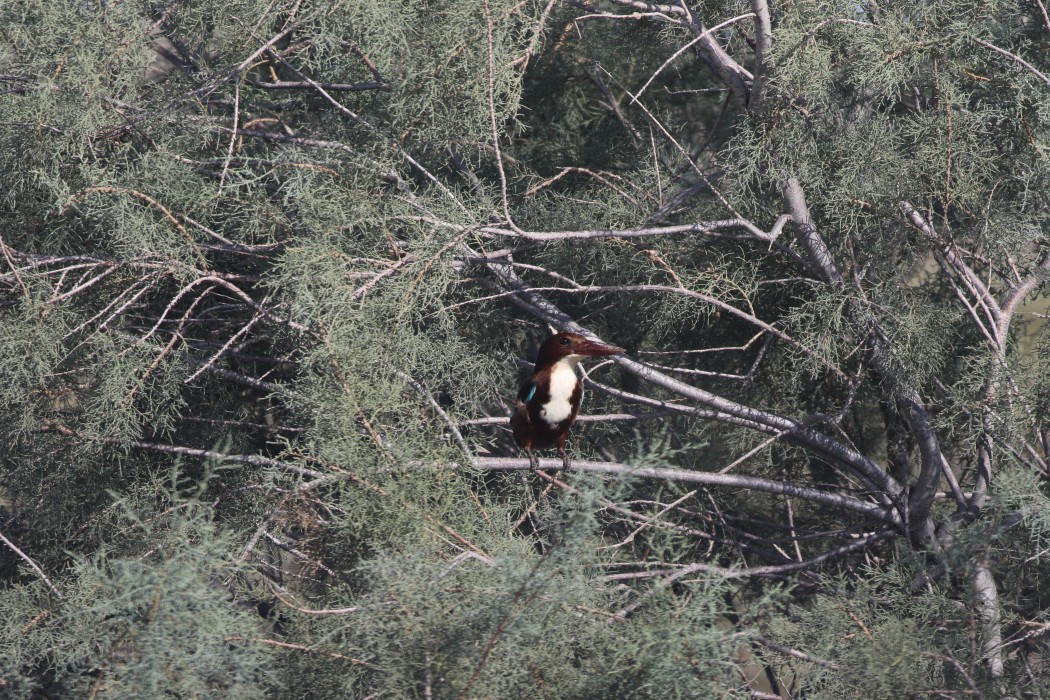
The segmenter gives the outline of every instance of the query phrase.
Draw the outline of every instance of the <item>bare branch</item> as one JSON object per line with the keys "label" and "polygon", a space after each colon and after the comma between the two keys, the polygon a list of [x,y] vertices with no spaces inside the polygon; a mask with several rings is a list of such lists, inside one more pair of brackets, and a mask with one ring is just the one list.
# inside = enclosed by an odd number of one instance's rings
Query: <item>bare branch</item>
{"label": "bare branch", "polygon": [[681,7],[652,3],[643,2],[639,0],[612,0],[613,3],[617,5],[648,13],[658,12],[664,15],[674,15],[685,16],[686,12]]}
{"label": "bare branch", "polygon": [[[632,414],[627,413],[611,414],[601,414],[581,415],[576,418],[576,423],[601,422],[632,421],[663,418],[673,413],[669,411],[653,411],[655,412]],[[508,419],[503,415],[502,417],[489,417],[463,420],[458,422],[458,426],[508,425]]]}
{"label": "bare branch", "polygon": [[817,658],[800,651],[772,641],[760,635],[756,635],[748,638],[756,643],[782,654],[834,670],[839,671],[844,670],[837,664]]}
{"label": "bare branch", "polygon": [[882,531],[861,537],[845,545],[837,547],[805,561],[787,564],[735,569],[730,569],[702,563],[693,564],[670,572],[641,572],[654,575],[669,574],[636,601],[620,610],[615,616],[622,619],[641,606],[654,594],[679,579],[698,573],[710,574],[724,578],[741,578],[780,575],[813,568],[819,564],[868,547],[893,536],[892,531]]}
{"label": "bare branch", "polygon": [[1050,18],[1043,0],[1035,0],[1038,6],[1042,17],[1044,26],[1049,34],[1050,32]]}
{"label": "bare branch", "polygon": [[842,291],[845,286],[843,278],[828,247],[817,231],[810,215],[804,192],[798,180],[793,177],[787,177],[783,189],[783,196],[788,212],[791,216],[800,242],[807,251],[809,266],[813,269],[836,291]]}
{"label": "bare branch", "polygon": [[453,438],[463,453],[469,458],[472,454],[456,424],[424,386],[408,374],[400,370],[395,370],[395,373],[410,384],[427,402],[434,411],[445,423],[449,429]]}
{"label": "bare branch", "polygon": [[[683,46],[664,62],[650,77],[646,82],[632,97],[632,103],[637,101],[649,86],[659,75],[662,71],[690,48],[699,42],[709,39],[711,33],[742,20],[757,16],[752,12],[736,16],[717,25],[701,32],[693,39]],[[766,11],[766,18],[768,22],[768,8]]]}
{"label": "bare branch", "polygon": [[750,100],[750,90],[749,86],[753,81],[753,76],[728,54],[721,46],[715,38],[705,31],[703,24],[684,0],[680,0],[680,4],[686,16],[686,24],[699,36],[703,37],[700,43],[699,54],[719,79],[726,85],[741,104],[746,107]]}
{"label": "bare branch", "polygon": [[1042,285],[1050,272],[1050,250],[1043,255],[1029,276],[1020,281],[1004,298],[1001,305],[1001,314],[997,328],[997,335],[1001,340],[1001,345],[1005,345],[1013,315],[1026,298]]}
{"label": "bare branch", "polygon": [[598,70],[588,70],[587,75],[598,87],[608,103],[608,107],[612,112],[617,120],[632,137],[636,143],[642,143],[642,136],[640,132],[626,116],[623,112],[620,106],[620,101],[615,97],[602,75],[602,71]]}
{"label": "bare branch", "polygon": [[230,636],[225,638],[225,641],[242,641],[274,646],[303,652],[322,655],[335,659],[349,662],[353,664],[372,668],[376,668],[374,665],[359,659],[334,652],[325,650],[316,649],[302,645],[264,638],[251,638],[240,636]]}
{"label": "bare branch", "polygon": [[[236,77],[242,73],[258,58],[271,49],[271,47],[290,33],[298,26],[298,22],[293,22],[269,40],[263,43],[261,47],[247,57],[230,72],[228,79]],[[240,21],[234,17],[235,20]]]}
{"label": "bare branch", "polygon": [[[677,469],[633,466],[619,463],[572,460],[571,471],[616,475],[622,477],[664,480],[753,490],[799,498],[850,511],[890,524],[899,524],[895,513],[882,506],[847,496],[789,483],[756,477]],[[488,471],[530,471],[530,464],[527,458],[476,457],[475,461],[478,468]],[[538,468],[548,471],[565,469],[561,459],[540,458]]]}
{"label": "bare branch", "polygon": [[[637,285],[593,285],[585,286],[577,285],[568,289],[560,287],[533,287],[532,292],[554,292],[575,294],[636,292],[657,292],[675,294],[692,298],[714,306],[753,325],[795,347],[816,360],[827,369],[844,381],[848,379],[846,375],[812,350],[783,331],[764,321],[715,297],[688,289],[663,285],[641,284]],[[504,292],[496,295],[469,300],[471,303],[513,295],[517,292]],[[451,309],[469,302],[462,302],[445,308]],[[494,261],[490,264],[501,264]]]}
{"label": "bare branch", "polygon": [[989,673],[994,678],[1001,678],[1004,673],[1004,664],[1002,654],[1002,641],[1000,625],[1000,614],[997,588],[993,577],[986,560],[982,559],[975,564],[973,575],[973,584],[977,597],[978,612],[984,624],[984,637],[982,649]]}
{"label": "bare branch", "polygon": [[70,437],[107,444],[118,444],[133,448],[201,459],[208,459],[274,468],[315,479],[328,479],[332,476],[287,462],[257,455],[239,454],[230,454],[209,450],[138,441],[128,441],[113,437],[89,435],[72,429],[56,421],[45,419],[42,424],[42,430],[55,432]]}
{"label": "bare branch", "polygon": [[734,229],[745,229],[755,238],[764,242],[772,242],[775,238],[762,231],[745,219],[737,218],[725,220],[659,227],[645,227],[634,229],[599,229],[552,232],[518,231],[488,226],[478,228],[479,232],[493,235],[517,237],[540,242],[576,239],[605,238],[634,238],[658,236],[686,233],[711,234]]}
{"label": "bare branch", "polygon": [[771,67],[769,63],[769,55],[772,48],[772,32],[769,8],[766,0],[752,0],[751,4],[753,13],[755,17],[755,57],[754,78],[748,108],[749,112],[754,116],[760,113],[764,102],[769,80],[768,75]]}
{"label": "bare branch", "polygon": [[24,294],[28,297],[29,295],[29,290],[25,283],[22,279],[12,257],[11,252],[1,236],[0,237],[0,247],[14,277],[22,289]]}
{"label": "bare branch", "polygon": [[116,272],[119,268],[117,264],[107,265],[105,270],[99,274],[84,282],[78,284],[63,294],[51,298],[45,303],[50,304],[57,303],[68,299],[85,290],[90,288]]}
{"label": "bare branch", "polygon": [[231,134],[218,185],[216,199],[221,198],[223,188],[228,172],[229,167],[233,154],[237,138],[236,132],[239,124],[240,106],[240,82],[239,80],[235,82],[234,109],[233,113]]}
{"label": "bare branch", "polygon": [[1050,79],[1025,60],[1018,56],[981,39],[974,37],[973,41],[1006,57],[1018,63],[1040,79],[1045,84],[1050,85]]}
{"label": "bare branch", "polygon": [[202,269],[207,270],[207,263],[205,258],[193,238],[186,229],[171,212],[168,208],[149,195],[132,189],[108,186],[89,187],[71,195],[61,209],[59,214],[64,214],[76,201],[88,194],[125,194],[144,202],[158,210],[166,220],[172,224],[186,240],[197,257]]}
{"label": "bare branch", "polygon": [[757,446],[732,462],[727,466],[720,469],[718,473],[723,474],[727,473],[740,464],[746,461],[755,455],[763,451],[787,433],[779,432],[761,443]]}
{"label": "bare branch", "polygon": [[57,598],[63,598],[63,596],[35,561],[27,555],[10,540],[0,532],[0,541],[27,563],[47,586]]}
{"label": "bare branch", "polygon": [[[347,84],[341,83],[330,83],[318,82],[317,86],[327,91],[338,92],[349,92],[373,90],[391,90],[390,85],[380,82],[371,82]],[[282,90],[313,89],[315,86],[305,81],[284,81],[280,80],[268,82],[246,77],[245,81],[255,87],[268,90]]]}
{"label": "bare branch", "polygon": [[507,178],[503,163],[503,158],[500,145],[500,138],[495,105],[495,68],[493,28],[493,22],[488,0],[483,0],[483,8],[485,17],[486,29],[487,64],[488,77],[486,91],[493,142],[496,157],[495,159],[500,181],[502,207],[505,220],[511,228],[516,228],[510,213],[507,186]]}
{"label": "bare branch", "polygon": [[901,203],[901,209],[909,219],[910,223],[925,235],[932,242],[938,246],[945,259],[959,276],[962,282],[982,306],[991,321],[991,325],[997,325],[1001,316],[1001,309],[988,288],[959,254],[953,245],[943,243],[933,227],[913,205],[906,201]]}
{"label": "bare branch", "polygon": [[257,312],[250,321],[229,337],[220,349],[215,353],[191,375],[183,381],[186,384],[190,384],[203,373],[211,368],[226,352],[238,339],[249,332],[255,324],[262,320],[263,315]]}
{"label": "bare branch", "polygon": [[133,295],[104,321],[99,326],[99,330],[104,329],[107,324],[126,310],[144,294],[156,285],[161,277],[160,273],[153,273],[143,278],[138,280],[118,295],[100,311],[63,336],[64,341],[83,330],[103,316],[123,300],[129,294]]}
{"label": "bare branch", "polygon": [[209,132],[226,134],[231,133],[241,136],[255,137],[267,140],[320,148],[328,150],[339,150],[351,154],[357,154],[356,150],[345,144],[338,142],[291,136],[284,134],[252,129],[239,128],[235,129],[222,126],[208,128]]}

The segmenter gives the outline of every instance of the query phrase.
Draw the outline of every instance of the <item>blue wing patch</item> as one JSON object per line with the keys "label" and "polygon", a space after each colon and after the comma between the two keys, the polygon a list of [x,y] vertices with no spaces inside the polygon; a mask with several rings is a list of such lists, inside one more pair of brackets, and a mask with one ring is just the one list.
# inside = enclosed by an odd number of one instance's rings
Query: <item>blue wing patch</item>
{"label": "blue wing patch", "polygon": [[534,382],[526,381],[521,387],[518,394],[518,398],[522,403],[526,403],[532,399],[536,392],[537,386]]}

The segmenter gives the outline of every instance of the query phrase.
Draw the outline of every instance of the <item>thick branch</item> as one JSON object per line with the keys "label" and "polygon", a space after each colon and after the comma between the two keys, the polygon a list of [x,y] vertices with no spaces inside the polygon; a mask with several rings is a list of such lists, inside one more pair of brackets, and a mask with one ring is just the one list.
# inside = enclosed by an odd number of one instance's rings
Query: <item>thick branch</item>
{"label": "thick branch", "polygon": [[[909,495],[909,516],[912,538],[916,542],[928,541],[933,534],[933,526],[928,516],[934,500],[944,458],[931,419],[915,389],[905,384],[890,362],[891,342],[876,320],[867,316],[858,303],[848,303],[845,309],[856,326],[871,328],[866,341],[872,348],[876,372],[888,391],[900,401],[903,408],[901,412],[920,449],[920,474]],[[845,291],[844,280],[831,253],[812,220],[801,184],[795,177],[788,177],[785,182],[783,194],[788,213],[792,215],[800,242],[806,250],[811,264],[829,285],[837,292]]]}
{"label": "thick branch", "polygon": [[788,177],[784,183],[783,196],[787,211],[791,215],[799,241],[807,253],[809,265],[827,283],[835,290],[841,292],[844,288],[844,281],[831,253],[812,220],[801,184],[795,177]]}
{"label": "thick branch", "polygon": [[973,583],[978,611],[984,626],[984,636],[982,649],[988,668],[989,674],[994,678],[1000,678],[1004,672],[1004,664],[1002,656],[1002,642],[1000,624],[1000,615],[997,589],[994,579],[986,561],[982,559],[975,566],[973,573]]}
{"label": "thick branch", "polygon": [[718,42],[706,29],[703,24],[686,3],[682,1],[682,5],[688,12],[688,25],[700,40],[698,52],[701,58],[717,76],[730,90],[743,106],[747,106],[750,100],[750,89],[749,85],[754,77],[731,57],[721,46]]}
{"label": "thick branch", "polygon": [[755,19],[755,55],[754,78],[748,109],[752,116],[758,115],[761,111],[768,86],[769,58],[772,42],[772,35],[770,14],[767,0],[752,0],[751,4]]}

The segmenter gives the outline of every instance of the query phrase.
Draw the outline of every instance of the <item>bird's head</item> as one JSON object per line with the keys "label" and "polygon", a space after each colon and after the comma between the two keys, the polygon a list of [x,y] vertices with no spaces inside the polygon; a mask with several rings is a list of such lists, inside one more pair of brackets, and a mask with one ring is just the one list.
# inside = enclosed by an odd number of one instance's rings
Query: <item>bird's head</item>
{"label": "bird's head", "polygon": [[602,343],[575,333],[566,332],[554,335],[547,339],[540,348],[537,360],[537,365],[542,366],[555,363],[565,358],[575,361],[588,356],[604,356],[620,354],[626,351],[622,348]]}

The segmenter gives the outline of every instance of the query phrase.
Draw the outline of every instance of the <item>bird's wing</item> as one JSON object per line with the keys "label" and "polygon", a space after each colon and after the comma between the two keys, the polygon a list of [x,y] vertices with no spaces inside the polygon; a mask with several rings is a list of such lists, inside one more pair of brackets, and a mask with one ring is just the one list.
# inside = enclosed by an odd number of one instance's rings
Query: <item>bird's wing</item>
{"label": "bird's wing", "polygon": [[531,448],[533,427],[527,403],[535,395],[537,386],[534,382],[527,380],[520,388],[515,406],[510,417],[510,422],[515,440],[518,445],[526,449]]}
{"label": "bird's wing", "polygon": [[520,403],[527,403],[532,399],[536,392],[537,388],[537,384],[530,380],[526,380],[521,386],[518,393],[517,398]]}

